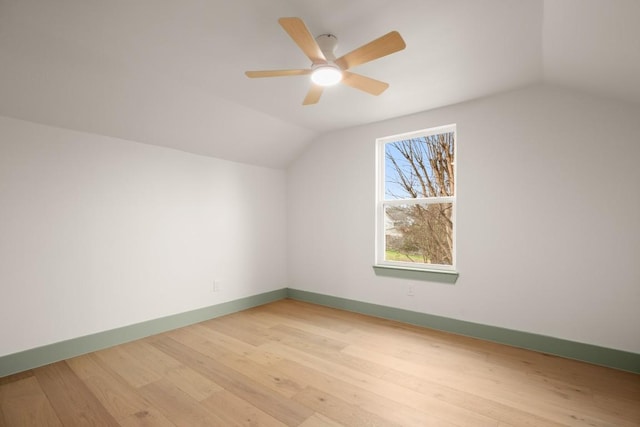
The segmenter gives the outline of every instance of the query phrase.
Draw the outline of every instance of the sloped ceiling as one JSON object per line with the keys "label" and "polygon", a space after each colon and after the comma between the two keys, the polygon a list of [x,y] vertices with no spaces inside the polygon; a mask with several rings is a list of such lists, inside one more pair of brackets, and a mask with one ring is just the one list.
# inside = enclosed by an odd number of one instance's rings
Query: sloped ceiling
{"label": "sloped ceiling", "polygon": [[[452,104],[543,81],[563,84],[640,103],[639,65],[640,15],[638,0],[349,0],[135,0],[0,0],[0,115],[138,141],[226,159],[277,168],[285,167],[317,134]],[[399,30],[408,45],[403,51],[356,68],[357,72],[390,83],[390,88],[378,98],[341,85],[327,89],[318,105],[301,106],[309,84],[306,76],[250,80],[243,75],[245,70],[309,67],[308,61],[277,23],[279,16],[301,16],[313,34],[333,33],[339,38],[338,56],[392,30]]]}
{"label": "sloped ceiling", "polygon": [[544,48],[544,77],[546,81],[568,86],[601,95],[640,104],[640,0],[606,0],[546,0],[544,6],[543,44]]}

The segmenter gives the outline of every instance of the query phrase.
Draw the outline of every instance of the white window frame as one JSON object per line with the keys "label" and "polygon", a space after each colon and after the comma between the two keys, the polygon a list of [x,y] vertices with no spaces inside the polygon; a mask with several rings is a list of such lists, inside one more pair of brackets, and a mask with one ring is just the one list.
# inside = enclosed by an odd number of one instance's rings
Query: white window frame
{"label": "white window frame", "polygon": [[[456,272],[456,251],[457,247],[456,234],[457,223],[456,216],[457,207],[456,200],[459,189],[457,171],[457,148],[458,144],[456,124],[447,125],[388,136],[376,139],[376,229],[375,238],[376,242],[375,259],[375,266],[388,267],[424,271],[433,271]],[[428,136],[450,132],[454,132],[454,177],[455,181],[454,196],[448,197],[412,198],[403,199],[385,200],[385,168],[386,164],[385,149],[385,144],[418,137]],[[438,204],[441,203],[452,203],[452,220],[453,224],[452,233],[453,246],[452,251],[452,265],[419,263],[385,260],[385,206],[420,204]]]}

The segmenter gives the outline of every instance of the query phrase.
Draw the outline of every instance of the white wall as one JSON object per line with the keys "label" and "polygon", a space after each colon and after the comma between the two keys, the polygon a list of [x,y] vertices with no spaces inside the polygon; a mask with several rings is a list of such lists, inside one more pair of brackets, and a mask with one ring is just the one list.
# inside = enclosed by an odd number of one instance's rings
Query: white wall
{"label": "white wall", "polygon": [[[640,165],[640,108],[588,96],[549,86],[537,86],[485,99],[329,134],[314,142],[288,169],[288,213],[289,287],[304,290],[619,349],[640,353]],[[376,277],[372,269],[374,257],[374,166],[375,138],[452,123],[458,125],[458,282],[454,285]],[[416,284],[415,296],[406,296],[409,283]]]}
{"label": "white wall", "polygon": [[[0,117],[0,326],[0,356],[47,344],[281,288],[286,286],[286,229],[285,172],[235,163],[153,146],[56,128]],[[212,292],[213,279],[221,280],[221,292]]]}

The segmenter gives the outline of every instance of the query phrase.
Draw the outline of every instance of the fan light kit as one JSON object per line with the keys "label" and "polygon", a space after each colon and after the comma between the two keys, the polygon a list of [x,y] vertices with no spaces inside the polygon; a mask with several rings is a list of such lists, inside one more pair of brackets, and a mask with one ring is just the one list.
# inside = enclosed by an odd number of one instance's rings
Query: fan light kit
{"label": "fan light kit", "polygon": [[342,80],[342,72],[337,66],[330,64],[325,64],[312,67],[313,71],[312,70],[311,78],[312,82],[318,85],[323,86],[331,86],[336,84]]}
{"label": "fan light kit", "polygon": [[279,18],[279,23],[292,39],[311,61],[311,67],[307,69],[298,69],[251,71],[245,72],[246,76],[252,78],[289,76],[310,75],[312,84],[302,104],[308,105],[317,103],[322,95],[324,87],[334,85],[340,82],[373,95],[379,95],[388,88],[389,84],[365,76],[348,71],[352,67],[363,64],[399,51],[406,47],[405,42],[397,31],[393,31],[358,48],[336,59],[334,52],[337,45],[337,38],[331,34],[323,34],[314,39],[304,23],[300,18],[293,17]]}

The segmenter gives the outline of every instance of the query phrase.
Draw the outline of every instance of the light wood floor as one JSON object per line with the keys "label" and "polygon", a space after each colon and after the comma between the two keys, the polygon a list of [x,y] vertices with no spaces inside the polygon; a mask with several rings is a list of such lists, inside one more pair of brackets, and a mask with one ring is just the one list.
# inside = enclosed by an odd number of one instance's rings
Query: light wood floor
{"label": "light wood floor", "polygon": [[0,426],[67,426],[86,425],[125,426],[360,426],[617,426],[640,426],[640,376],[578,362],[290,300],[285,300],[0,379]]}

